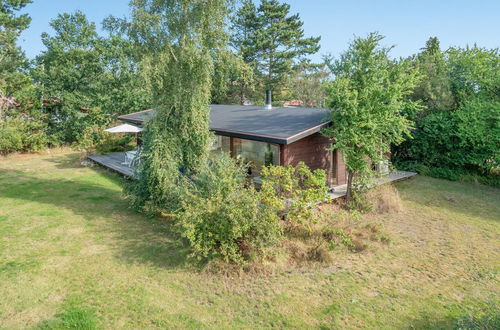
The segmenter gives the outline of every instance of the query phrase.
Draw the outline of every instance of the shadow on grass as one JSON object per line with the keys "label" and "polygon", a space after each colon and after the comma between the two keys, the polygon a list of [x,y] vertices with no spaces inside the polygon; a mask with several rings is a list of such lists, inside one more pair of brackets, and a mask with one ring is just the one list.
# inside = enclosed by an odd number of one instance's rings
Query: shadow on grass
{"label": "shadow on grass", "polygon": [[[89,182],[90,177],[52,178],[39,177],[35,174],[16,170],[5,170],[0,172],[0,199],[5,198],[46,204],[51,205],[57,209],[64,209],[82,217],[85,221],[84,225],[89,225],[89,230],[97,233],[95,240],[107,237],[112,237],[111,243],[117,250],[117,257],[125,263],[148,263],[158,267],[167,268],[179,268],[187,265],[187,256],[189,251],[181,239],[173,230],[172,224],[162,219],[154,218],[149,218],[130,209],[127,202],[122,196],[121,190],[115,185],[120,185],[125,181],[117,175],[95,176],[95,182]],[[67,166],[74,160],[74,156],[65,156],[60,166]],[[101,181],[102,177],[113,182]],[[64,219],[53,220],[64,222]]]}
{"label": "shadow on grass", "polygon": [[486,303],[488,304],[477,307],[472,310],[464,309],[459,306],[453,307],[447,306],[451,309],[447,315],[437,316],[426,313],[420,313],[419,317],[410,321],[409,324],[408,329],[458,329],[481,330],[487,330],[500,329],[500,313],[497,304],[491,302]]}
{"label": "shadow on grass", "polygon": [[411,180],[399,182],[395,184],[396,189],[400,192],[404,200],[411,201],[420,205],[430,207],[436,207],[447,211],[456,212],[469,217],[481,217],[485,220],[496,222],[500,221],[499,213],[500,215],[500,204],[497,202],[500,197],[500,189],[479,184],[456,182],[419,175]]}
{"label": "shadow on grass", "polygon": [[59,155],[56,157],[52,157],[49,159],[47,159],[48,162],[56,164],[55,168],[64,169],[68,169],[81,168],[81,161],[85,158],[83,153],[79,152],[74,152],[69,154],[63,155]]}
{"label": "shadow on grass", "polygon": [[[479,184],[456,182],[419,175],[409,180],[402,181],[395,184],[396,189],[400,192],[405,199],[424,206],[438,207],[448,211],[457,212],[470,217],[482,216],[487,219],[490,219],[496,222],[500,221],[500,204],[497,203],[500,196],[500,189]],[[64,169],[81,168],[80,161],[82,157],[82,153],[74,153],[51,158],[49,161],[56,164],[57,168]],[[126,180],[116,172],[105,169],[100,166],[91,168],[97,173],[104,174],[109,178],[117,180]]]}
{"label": "shadow on grass", "polygon": [[422,313],[419,318],[414,319],[409,321],[407,329],[455,329],[455,325],[457,322],[456,318],[451,316],[437,317],[433,315],[429,315]]}

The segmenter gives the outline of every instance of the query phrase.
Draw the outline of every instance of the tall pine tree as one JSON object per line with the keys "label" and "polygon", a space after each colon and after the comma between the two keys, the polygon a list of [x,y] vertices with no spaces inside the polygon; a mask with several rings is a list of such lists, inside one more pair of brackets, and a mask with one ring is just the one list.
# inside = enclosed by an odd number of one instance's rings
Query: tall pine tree
{"label": "tall pine tree", "polygon": [[290,15],[290,4],[281,3],[277,0],[263,0],[257,8],[251,0],[245,0],[233,19],[233,32],[231,40],[232,45],[245,61],[253,66],[257,78],[262,87],[273,90],[278,96],[287,78],[294,72],[294,68],[308,55],[316,53],[319,49],[320,37],[305,37],[299,14]]}
{"label": "tall pine tree", "polygon": [[20,15],[15,14],[33,0],[9,0],[0,2],[0,97],[12,94],[22,87],[27,82],[27,77],[23,74],[19,72],[20,67],[26,62],[24,54],[16,44],[18,37],[29,25],[31,21],[30,17],[26,14]]}
{"label": "tall pine tree", "polygon": [[416,55],[416,64],[419,70],[424,77],[417,86],[414,91],[412,97],[415,100],[422,100],[429,111],[444,110],[450,109],[454,106],[455,102],[452,92],[445,61],[445,54],[441,51],[439,41],[437,37],[430,37],[427,41],[425,46],[420,53]]}

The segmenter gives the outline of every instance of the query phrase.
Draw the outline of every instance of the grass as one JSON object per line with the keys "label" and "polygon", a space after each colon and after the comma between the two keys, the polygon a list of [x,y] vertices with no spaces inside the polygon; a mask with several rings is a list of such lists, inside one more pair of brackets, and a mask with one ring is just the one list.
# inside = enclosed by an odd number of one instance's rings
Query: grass
{"label": "grass", "polygon": [[[496,189],[476,184],[451,182],[420,176],[396,185],[403,207],[397,212],[368,214],[357,219],[358,225],[378,223],[390,240],[385,244],[375,244],[358,253],[339,248],[334,251],[332,260],[322,264],[314,263],[260,274],[229,276],[208,272],[187,259],[188,251],[172,232],[169,223],[145,217],[130,210],[121,196],[122,178],[101,169],[80,166],[78,153],[55,152],[38,155],[18,155],[0,159],[0,328],[81,329],[108,328],[312,328],[451,328],[459,322],[469,322],[471,315],[498,308],[499,300],[500,239],[500,192]],[[324,213],[336,222],[336,212]]]}

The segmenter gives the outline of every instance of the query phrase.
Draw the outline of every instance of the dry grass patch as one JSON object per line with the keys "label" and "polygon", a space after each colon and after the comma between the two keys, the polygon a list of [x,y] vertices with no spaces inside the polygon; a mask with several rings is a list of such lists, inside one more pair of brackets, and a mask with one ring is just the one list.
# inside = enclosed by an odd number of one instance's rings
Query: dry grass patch
{"label": "dry grass patch", "polygon": [[323,204],[316,210],[314,216],[316,220],[311,228],[296,226],[286,232],[286,237],[281,246],[282,251],[281,256],[278,260],[286,259],[288,268],[301,268],[312,266],[328,265],[338,258],[339,253],[359,253],[365,251],[374,251],[381,245],[387,245],[392,240],[386,232],[381,222],[355,212],[348,212],[344,210],[337,204]]}
{"label": "dry grass patch", "polygon": [[367,200],[372,204],[373,212],[378,214],[391,213],[398,213],[402,212],[404,208],[402,200],[398,191],[393,184],[385,184],[370,190],[367,194]]}

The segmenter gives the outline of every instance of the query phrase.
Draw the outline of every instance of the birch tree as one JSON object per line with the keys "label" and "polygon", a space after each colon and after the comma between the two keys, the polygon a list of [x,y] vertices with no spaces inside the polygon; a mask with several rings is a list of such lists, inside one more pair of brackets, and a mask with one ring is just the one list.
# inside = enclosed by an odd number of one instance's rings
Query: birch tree
{"label": "birch tree", "polygon": [[214,74],[214,54],[225,50],[228,39],[224,28],[229,10],[230,0],[206,0],[136,0],[131,3],[133,10],[129,33],[143,53],[142,64],[145,80],[152,92],[155,107],[157,114],[147,125],[145,129],[141,162],[136,174],[138,179],[130,185],[128,191],[132,201],[136,207],[148,212],[173,212],[178,206],[178,180],[180,175],[194,173],[208,157],[212,134],[209,130],[209,109],[212,81]]}

